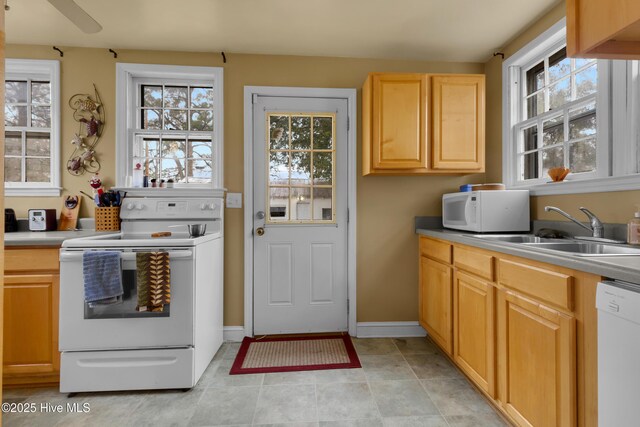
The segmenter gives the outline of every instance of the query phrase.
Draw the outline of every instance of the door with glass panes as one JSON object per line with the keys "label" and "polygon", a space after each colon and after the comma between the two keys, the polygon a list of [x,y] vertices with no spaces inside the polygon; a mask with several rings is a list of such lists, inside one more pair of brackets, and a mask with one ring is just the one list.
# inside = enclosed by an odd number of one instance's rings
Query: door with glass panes
{"label": "door with glass panes", "polygon": [[347,99],[256,96],[254,100],[253,147],[254,201],[254,331],[255,335],[270,334],[345,331],[348,327],[347,314]]}

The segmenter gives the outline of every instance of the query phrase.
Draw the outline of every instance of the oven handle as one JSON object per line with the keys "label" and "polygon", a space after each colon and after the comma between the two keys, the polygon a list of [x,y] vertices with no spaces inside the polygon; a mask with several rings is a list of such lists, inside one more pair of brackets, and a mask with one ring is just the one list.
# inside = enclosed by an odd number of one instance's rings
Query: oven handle
{"label": "oven handle", "polygon": [[[83,252],[77,251],[79,252],[60,252],[60,262],[73,261],[81,261],[83,258]],[[192,251],[170,251],[168,252],[170,260],[177,259],[191,258],[193,254]],[[136,252],[121,252],[121,260],[126,261],[136,261]]]}

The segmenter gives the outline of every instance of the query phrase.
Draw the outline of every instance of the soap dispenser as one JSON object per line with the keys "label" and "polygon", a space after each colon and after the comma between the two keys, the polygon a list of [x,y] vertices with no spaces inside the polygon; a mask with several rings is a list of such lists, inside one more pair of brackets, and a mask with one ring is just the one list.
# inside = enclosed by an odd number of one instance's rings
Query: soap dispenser
{"label": "soap dispenser", "polygon": [[627,241],[629,244],[640,245],[640,205],[636,205],[637,209],[638,209],[635,213],[633,218],[629,221],[627,228],[628,234]]}

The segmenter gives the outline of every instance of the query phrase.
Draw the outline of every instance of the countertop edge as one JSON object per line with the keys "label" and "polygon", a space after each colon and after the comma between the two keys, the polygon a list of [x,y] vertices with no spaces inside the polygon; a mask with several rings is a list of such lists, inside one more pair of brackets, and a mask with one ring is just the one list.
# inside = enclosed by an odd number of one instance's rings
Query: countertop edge
{"label": "countertop edge", "polygon": [[104,234],[112,234],[113,231],[77,230],[79,231],[56,231],[40,232],[22,231],[5,233],[4,238],[4,248],[15,248],[36,246],[41,247],[49,246],[50,247],[60,247],[65,240],[81,237],[87,237]]}
{"label": "countertop edge", "polygon": [[610,261],[605,263],[595,257],[580,257],[551,253],[545,250],[527,247],[512,243],[488,241],[467,236],[469,233],[446,230],[424,229],[416,229],[417,234],[436,238],[505,254],[524,258],[601,276],[633,283],[640,283],[640,268],[636,269],[621,265],[615,265]]}

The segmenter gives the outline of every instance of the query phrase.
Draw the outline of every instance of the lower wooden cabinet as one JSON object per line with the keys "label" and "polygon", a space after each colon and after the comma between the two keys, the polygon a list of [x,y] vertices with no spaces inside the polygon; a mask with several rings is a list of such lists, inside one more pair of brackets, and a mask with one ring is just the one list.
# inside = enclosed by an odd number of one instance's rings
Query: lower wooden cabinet
{"label": "lower wooden cabinet", "polygon": [[60,359],[58,348],[59,278],[57,249],[10,249],[6,248],[4,284],[3,384],[7,385],[55,383],[59,381]]}
{"label": "lower wooden cabinet", "polygon": [[428,331],[429,335],[447,354],[451,355],[453,346],[452,339],[452,267],[434,260],[422,256],[420,259],[421,264],[420,269],[420,293],[419,300],[420,324]]}
{"label": "lower wooden cabinet", "polygon": [[576,426],[577,411],[576,400],[576,332],[574,317],[562,313],[542,304],[509,291],[501,290],[498,295],[498,321],[499,329],[498,340],[500,364],[499,374],[500,380],[500,400],[505,410],[520,426]]}
{"label": "lower wooden cabinet", "polygon": [[454,359],[460,368],[481,388],[491,397],[496,397],[495,354],[495,287],[491,283],[457,270],[454,274],[454,292],[453,315],[454,338],[453,355]]}

